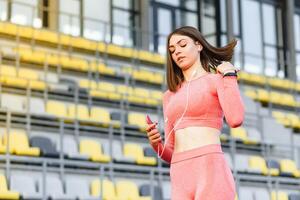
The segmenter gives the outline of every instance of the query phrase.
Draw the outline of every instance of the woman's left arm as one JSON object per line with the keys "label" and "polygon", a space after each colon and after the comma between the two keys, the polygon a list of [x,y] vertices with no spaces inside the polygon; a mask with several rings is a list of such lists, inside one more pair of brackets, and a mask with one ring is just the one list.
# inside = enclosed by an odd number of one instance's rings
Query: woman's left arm
{"label": "woman's left arm", "polygon": [[236,76],[224,76],[223,78],[223,73],[221,72],[229,71],[229,67],[233,67],[232,65],[224,64],[226,65],[221,64],[217,69],[222,74],[217,74],[216,88],[220,104],[224,113],[226,121],[227,122],[229,126],[233,128],[238,127],[243,123],[244,117],[244,104],[241,97]]}

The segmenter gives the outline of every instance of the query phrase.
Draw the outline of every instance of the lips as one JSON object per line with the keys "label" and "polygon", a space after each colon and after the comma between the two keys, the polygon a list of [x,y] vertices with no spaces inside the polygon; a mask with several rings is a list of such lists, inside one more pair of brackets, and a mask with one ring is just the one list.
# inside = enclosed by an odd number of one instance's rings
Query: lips
{"label": "lips", "polygon": [[180,56],[177,58],[177,62],[179,62],[184,58],[186,57],[184,56]]}

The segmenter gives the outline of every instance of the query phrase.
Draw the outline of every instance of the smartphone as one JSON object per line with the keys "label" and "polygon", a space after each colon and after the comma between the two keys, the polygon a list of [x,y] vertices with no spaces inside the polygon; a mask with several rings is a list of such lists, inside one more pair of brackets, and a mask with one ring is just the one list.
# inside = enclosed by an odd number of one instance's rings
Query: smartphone
{"label": "smartphone", "polygon": [[146,117],[146,121],[148,125],[153,124],[152,120],[150,118],[148,114]]}

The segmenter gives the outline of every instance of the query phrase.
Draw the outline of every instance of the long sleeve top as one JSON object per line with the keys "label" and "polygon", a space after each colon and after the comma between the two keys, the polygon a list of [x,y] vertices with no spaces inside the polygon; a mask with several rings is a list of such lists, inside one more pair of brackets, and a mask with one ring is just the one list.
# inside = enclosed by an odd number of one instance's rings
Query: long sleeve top
{"label": "long sleeve top", "polygon": [[[164,146],[161,142],[153,149],[160,155],[162,159],[169,163],[171,162],[172,156],[174,150],[175,136],[175,131],[186,127],[193,126],[212,127],[221,130],[223,125],[223,118],[225,114],[226,121],[230,127],[234,128],[239,126],[243,123],[244,117],[244,104],[240,95],[240,94],[236,76],[227,76],[223,77],[223,75],[218,73],[216,74],[209,73],[209,74],[204,75],[190,81],[189,90],[189,96],[187,110],[183,117],[182,116],[186,106],[188,83],[183,83],[179,89],[175,92],[166,91],[163,96],[163,111],[165,123],[164,128],[165,139]],[[182,117],[178,124],[177,120]]]}

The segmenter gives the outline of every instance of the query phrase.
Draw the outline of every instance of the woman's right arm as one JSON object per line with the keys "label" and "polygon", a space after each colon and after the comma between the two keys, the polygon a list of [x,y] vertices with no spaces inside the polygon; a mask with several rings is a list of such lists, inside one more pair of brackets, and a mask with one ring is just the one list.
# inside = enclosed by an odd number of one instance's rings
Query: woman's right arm
{"label": "woman's right arm", "polygon": [[[174,132],[172,124],[167,120],[165,120],[164,127],[164,136],[165,140],[164,145],[162,144],[161,140],[155,145],[151,144],[151,145],[153,148],[158,154],[162,159],[169,163],[171,162],[172,156],[174,149]],[[168,103],[169,99],[169,95],[168,92],[166,92],[163,97],[163,110],[164,120],[166,117],[166,107]]]}

